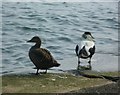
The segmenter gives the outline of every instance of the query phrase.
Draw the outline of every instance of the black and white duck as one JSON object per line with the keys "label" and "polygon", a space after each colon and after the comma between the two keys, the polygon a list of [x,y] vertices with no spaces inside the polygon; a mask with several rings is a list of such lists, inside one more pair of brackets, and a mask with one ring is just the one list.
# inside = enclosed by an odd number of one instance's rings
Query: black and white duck
{"label": "black and white duck", "polygon": [[[80,62],[80,58],[84,59],[88,59],[89,58],[88,64],[89,62],[89,68],[91,68],[91,59],[95,52],[95,42],[94,38],[91,34],[90,32],[85,32],[82,36],[81,41],[81,45],[79,46],[80,45],[76,45],[75,52],[76,50],[76,54],[78,57],[78,67],[77,68],[79,69],[81,61]],[[79,47],[80,47],[80,48],[79,49]]]}

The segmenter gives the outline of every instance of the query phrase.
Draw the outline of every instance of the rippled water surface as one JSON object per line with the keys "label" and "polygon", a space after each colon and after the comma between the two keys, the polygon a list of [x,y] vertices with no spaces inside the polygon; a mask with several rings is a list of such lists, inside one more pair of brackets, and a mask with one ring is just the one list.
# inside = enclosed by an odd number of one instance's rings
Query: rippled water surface
{"label": "rippled water surface", "polygon": [[45,3],[31,2],[33,3],[27,2],[7,2],[2,4],[2,66],[2,70],[1,74],[20,73],[33,72],[36,70],[33,70],[34,65],[32,63],[29,59],[28,54],[29,48],[34,44],[27,43],[26,41],[30,39],[34,36],[37,35],[41,38],[42,42],[42,47],[47,48],[61,65],[59,68],[67,70],[72,69],[76,69],[77,63],[77,59],[74,50],[75,46],[80,43],[80,37],[84,32],[88,31],[92,33],[95,38],[96,42],[96,53],[93,58],[92,60],[93,70],[104,71],[110,71],[117,70],[118,61],[118,7],[118,3],[112,2],[101,3],[99,2],[91,3],[93,2],[85,3],[81,2],[77,3]]}

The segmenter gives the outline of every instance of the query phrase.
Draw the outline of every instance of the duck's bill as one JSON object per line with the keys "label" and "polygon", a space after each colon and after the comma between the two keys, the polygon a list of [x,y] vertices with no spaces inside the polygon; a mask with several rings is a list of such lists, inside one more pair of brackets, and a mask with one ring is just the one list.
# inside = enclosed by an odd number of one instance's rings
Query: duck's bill
{"label": "duck's bill", "polygon": [[33,42],[30,40],[26,41],[29,42]]}

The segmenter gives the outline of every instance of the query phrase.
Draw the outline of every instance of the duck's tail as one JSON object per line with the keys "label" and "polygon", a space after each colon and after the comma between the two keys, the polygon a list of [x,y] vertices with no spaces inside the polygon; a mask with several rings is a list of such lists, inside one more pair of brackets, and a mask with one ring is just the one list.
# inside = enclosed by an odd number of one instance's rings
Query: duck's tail
{"label": "duck's tail", "polygon": [[61,65],[58,63],[54,65],[56,66],[54,67],[59,67]]}
{"label": "duck's tail", "polygon": [[54,65],[55,67],[59,67],[60,65],[55,59],[54,61]]}

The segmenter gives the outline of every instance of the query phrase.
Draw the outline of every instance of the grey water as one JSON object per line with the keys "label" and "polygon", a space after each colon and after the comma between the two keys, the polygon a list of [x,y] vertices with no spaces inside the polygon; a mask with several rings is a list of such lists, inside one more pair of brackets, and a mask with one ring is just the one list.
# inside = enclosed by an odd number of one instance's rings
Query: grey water
{"label": "grey water", "polygon": [[42,47],[47,49],[51,52],[54,57],[61,65],[59,68],[65,70],[76,69],[77,65],[77,58],[75,54],[75,46],[80,43],[80,39],[81,35],[85,32],[91,32],[95,39],[96,47],[96,52],[92,60],[93,70],[100,71],[117,71],[118,69],[118,41],[119,43],[118,36],[118,3],[116,2],[78,2],[74,3],[64,2],[53,3],[27,2],[3,2],[2,5],[2,65],[0,65],[0,68],[2,68],[1,74],[22,73],[26,73],[35,72],[34,67],[28,56],[28,52],[30,48],[33,44],[27,43],[26,41],[31,39],[32,37],[37,35],[41,38],[42,42]]}

